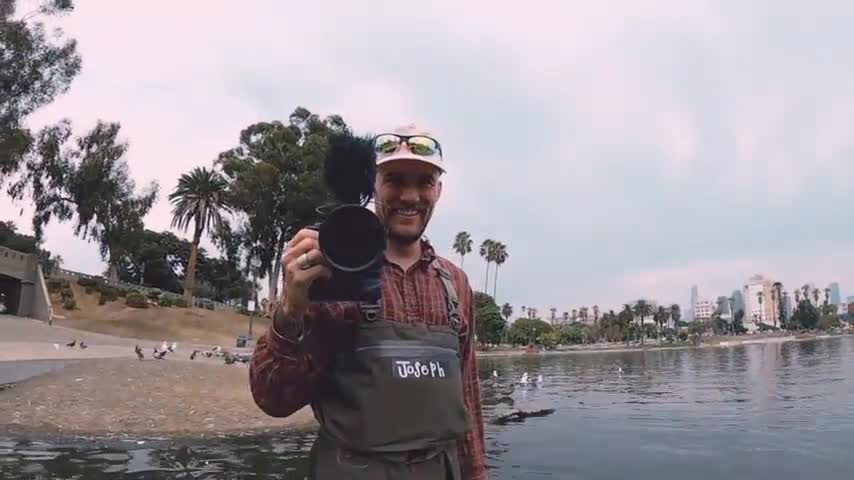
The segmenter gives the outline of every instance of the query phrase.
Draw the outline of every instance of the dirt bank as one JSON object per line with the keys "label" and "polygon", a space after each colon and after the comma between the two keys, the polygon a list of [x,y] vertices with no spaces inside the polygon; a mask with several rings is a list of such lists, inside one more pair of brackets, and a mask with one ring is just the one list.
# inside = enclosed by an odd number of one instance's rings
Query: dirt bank
{"label": "dirt bank", "polygon": [[202,438],[225,434],[289,430],[308,430],[315,429],[316,423],[308,407],[285,419],[269,417],[255,405],[248,387],[248,368],[245,364],[226,365],[183,361],[119,359],[99,359],[95,360],[73,360],[63,369],[24,381],[0,392],[0,430],[49,434],[114,435],[169,437],[193,436]]}

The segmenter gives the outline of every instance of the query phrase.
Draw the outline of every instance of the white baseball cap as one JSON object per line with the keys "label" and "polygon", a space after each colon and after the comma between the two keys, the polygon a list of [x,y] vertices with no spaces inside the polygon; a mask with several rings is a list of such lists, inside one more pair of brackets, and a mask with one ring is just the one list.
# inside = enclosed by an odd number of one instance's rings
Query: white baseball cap
{"label": "white baseball cap", "polygon": [[[436,167],[444,174],[447,170],[443,161],[441,145],[427,130],[421,129],[413,123],[405,126],[398,127],[390,131],[378,134],[375,138],[375,146],[377,150],[376,164],[379,165],[397,160],[416,160],[430,164]],[[389,148],[395,148],[388,153],[383,153],[380,143],[388,142]],[[417,153],[413,152],[414,145],[424,151]],[[401,137],[407,141],[401,141]]]}

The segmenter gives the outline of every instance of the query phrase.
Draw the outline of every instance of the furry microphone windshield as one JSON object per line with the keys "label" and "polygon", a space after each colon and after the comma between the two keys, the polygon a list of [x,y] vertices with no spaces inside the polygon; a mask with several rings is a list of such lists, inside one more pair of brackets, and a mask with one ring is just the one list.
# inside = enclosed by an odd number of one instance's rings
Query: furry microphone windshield
{"label": "furry microphone windshield", "polygon": [[373,143],[373,136],[357,137],[348,132],[343,133],[333,133],[329,135],[328,140],[329,145],[324,166],[324,179],[333,196],[338,202],[346,204],[358,204],[364,206],[373,198],[376,172],[376,155]]}

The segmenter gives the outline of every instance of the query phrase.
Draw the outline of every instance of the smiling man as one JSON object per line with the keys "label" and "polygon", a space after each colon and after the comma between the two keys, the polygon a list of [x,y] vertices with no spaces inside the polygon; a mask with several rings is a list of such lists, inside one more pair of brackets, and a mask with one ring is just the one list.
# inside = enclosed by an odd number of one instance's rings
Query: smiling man
{"label": "smiling man", "polygon": [[367,323],[354,303],[310,303],[307,290],[315,280],[332,275],[317,246],[317,231],[301,230],[290,242],[282,260],[284,276],[283,294],[270,329],[259,339],[250,367],[250,385],[256,404],[271,416],[286,417],[310,403],[321,428],[311,452],[309,479],[486,479],[483,425],[474,344],[473,294],[465,273],[446,259],[439,256],[423,235],[442,192],[442,176],[446,171],[440,142],[412,125],[376,136],[377,170],[375,189],[376,214],[387,230],[388,242],[381,278],[383,300],[381,318]]}

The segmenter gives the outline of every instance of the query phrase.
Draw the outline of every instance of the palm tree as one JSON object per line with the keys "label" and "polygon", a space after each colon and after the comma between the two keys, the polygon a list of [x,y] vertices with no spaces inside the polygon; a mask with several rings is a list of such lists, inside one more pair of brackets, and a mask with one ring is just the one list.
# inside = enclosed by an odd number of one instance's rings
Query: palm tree
{"label": "palm tree", "polygon": [[578,310],[576,309],[574,309],[572,310],[571,319],[573,323],[577,321],[578,317]]}
{"label": "palm tree", "polygon": [[569,321],[569,312],[565,311],[563,313],[563,323],[568,323]]}
{"label": "palm tree", "polygon": [[473,242],[469,233],[465,231],[460,231],[462,232],[457,233],[453,246],[454,251],[461,255],[461,263],[460,265],[462,269],[464,265],[464,256],[472,251],[472,244]]}
{"label": "palm tree", "polygon": [[820,293],[819,289],[815,288],[812,292],[813,293],[813,297],[815,301],[815,305],[818,306],[818,304]]}
{"label": "palm tree", "polygon": [[593,307],[594,323],[594,324],[598,323],[600,314],[600,310],[598,305],[594,305]]}
{"label": "palm tree", "polygon": [[828,287],[824,288],[825,298],[824,304],[825,306],[829,305],[830,301],[831,289]]}
{"label": "palm tree", "polygon": [[583,323],[587,323],[588,315],[588,307],[585,306],[580,308],[580,314],[581,320]]}
{"label": "palm tree", "polygon": [[504,263],[509,257],[507,250],[506,245],[500,242],[493,243],[493,260],[495,263],[495,269],[493,275],[494,279],[493,298],[496,298],[497,288],[497,277],[498,267]]}
{"label": "palm tree", "polygon": [[508,303],[507,302],[503,304],[501,312],[505,319],[509,321],[509,319],[513,312],[512,306]]}
{"label": "palm tree", "polygon": [[480,246],[479,252],[480,256],[484,258],[487,263],[485,285],[484,289],[484,293],[488,292],[488,283],[489,267],[492,260],[493,250],[492,246],[494,243],[494,241],[490,239],[485,239]]}
{"label": "palm tree", "polygon": [[[764,310],[761,309],[764,307],[762,307],[764,299],[764,292],[760,291],[758,292],[757,293],[757,297],[760,308],[760,320],[764,320]],[[764,321],[761,322],[764,323]]]}
{"label": "palm tree", "polygon": [[801,287],[803,294],[804,300],[809,300],[809,296],[810,288],[808,284],[806,284]]}
{"label": "palm tree", "polygon": [[787,311],[786,306],[788,303],[789,295],[789,291],[784,291],[783,294],[783,306],[781,309],[781,326],[785,326],[788,315],[788,309]]}
{"label": "palm tree", "polygon": [[660,346],[661,343],[661,338],[663,335],[664,324],[665,324],[669,315],[664,306],[659,306],[658,310],[655,313],[655,320],[657,325],[659,329],[658,338]]}
{"label": "palm tree", "polygon": [[[782,321],[783,313],[783,303],[782,288],[783,286],[781,282],[775,282],[773,285],[774,288],[773,293],[773,303],[776,309],[777,313],[777,317]],[[774,325],[776,328],[778,325],[777,318],[775,318]]]}
{"label": "palm tree", "polygon": [[670,308],[670,316],[673,322],[674,329],[678,331],[678,323],[681,319],[681,315],[680,306],[677,304],[672,304]]}
{"label": "palm tree", "polygon": [[800,302],[800,300],[801,290],[796,288],[794,291],[795,305],[797,306]]}
{"label": "palm tree", "polygon": [[[634,317],[634,313],[632,305],[627,303],[628,304],[624,304],[624,306],[623,311],[626,312],[631,319],[628,321],[630,322],[632,321]],[[626,328],[626,333],[625,337],[626,341],[626,344],[629,345],[630,339],[631,341],[628,329],[629,325],[627,324],[623,327]]]}
{"label": "palm tree", "polygon": [[650,316],[652,313],[652,307],[649,303],[642,299],[641,299],[636,302],[634,309],[634,314],[640,318],[641,341],[641,345],[645,344],[644,343],[645,332],[644,331],[644,321],[646,316]]}
{"label": "palm tree", "polygon": [[169,197],[174,206],[172,212],[172,226],[185,232],[192,221],[194,225],[193,236],[190,248],[190,256],[185,274],[184,291],[184,296],[187,301],[191,302],[194,285],[198,246],[202,235],[205,231],[218,230],[222,227],[222,212],[230,212],[230,208],[226,199],[227,182],[218,172],[202,167],[196,167],[190,172],[181,176],[176,187]]}
{"label": "palm tree", "polygon": [[550,320],[552,324],[554,324],[556,320],[557,317],[556,316],[557,308],[553,307],[551,307],[550,310],[550,315],[551,313]]}

